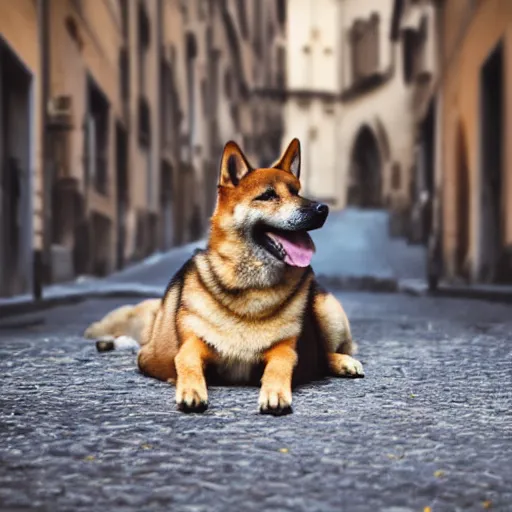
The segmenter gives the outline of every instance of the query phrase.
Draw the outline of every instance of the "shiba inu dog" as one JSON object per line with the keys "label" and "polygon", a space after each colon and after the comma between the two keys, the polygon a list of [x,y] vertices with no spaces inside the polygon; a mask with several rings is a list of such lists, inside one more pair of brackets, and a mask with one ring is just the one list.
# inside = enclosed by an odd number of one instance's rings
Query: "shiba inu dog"
{"label": "shiba inu dog", "polygon": [[294,139],[273,167],[253,169],[236,143],[228,141],[222,155],[216,208],[213,214],[207,249],[196,252],[173,277],[161,299],[149,299],[135,306],[122,306],[88,328],[85,336],[109,341],[98,341],[98,350],[113,348],[112,339],[123,336],[134,338],[141,346],[137,360],[140,371],[145,375],[176,384],[176,400],[178,408],[186,412],[203,412],[208,404],[207,384],[260,384],[259,407],[261,412],[277,415],[291,412],[293,386],[330,375],[345,377],[364,377],[362,364],[351,356],[355,351],[348,319],[340,303],[318,285],[310,265],[315,248],[308,232],[322,227],[328,215],[328,206],[300,197],[300,143]]}

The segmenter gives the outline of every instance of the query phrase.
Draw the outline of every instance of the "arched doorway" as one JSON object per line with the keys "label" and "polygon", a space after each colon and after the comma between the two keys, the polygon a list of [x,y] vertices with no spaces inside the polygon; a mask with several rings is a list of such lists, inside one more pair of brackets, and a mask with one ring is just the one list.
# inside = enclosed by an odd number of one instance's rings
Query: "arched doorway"
{"label": "arched doorway", "polygon": [[479,281],[493,283],[502,283],[509,280],[512,266],[507,260],[504,248],[504,229],[505,219],[503,214],[505,210],[504,181],[506,148],[505,141],[505,104],[504,97],[506,72],[503,42],[500,42],[483,65],[480,72],[480,116],[479,123],[480,129],[479,140],[480,152],[478,187],[478,208],[479,214],[478,239],[478,253],[475,276]]}
{"label": "arched doorway", "polygon": [[456,272],[462,277],[469,277],[466,259],[468,255],[469,249],[470,203],[470,189],[469,178],[468,151],[466,139],[462,124],[459,122],[456,135],[456,158],[457,188],[456,192],[457,196],[456,200],[457,210],[457,235],[456,258]]}
{"label": "arched doorway", "polygon": [[382,163],[377,140],[373,132],[369,127],[365,125],[359,131],[355,139],[351,157],[347,203],[350,206],[354,206],[362,208],[382,208],[381,173]]}
{"label": "arched doorway", "polygon": [[198,50],[196,39],[194,34],[189,31],[186,35],[186,77],[188,93],[188,126],[191,146],[195,145],[197,136],[196,117],[197,100],[196,95],[196,61]]}

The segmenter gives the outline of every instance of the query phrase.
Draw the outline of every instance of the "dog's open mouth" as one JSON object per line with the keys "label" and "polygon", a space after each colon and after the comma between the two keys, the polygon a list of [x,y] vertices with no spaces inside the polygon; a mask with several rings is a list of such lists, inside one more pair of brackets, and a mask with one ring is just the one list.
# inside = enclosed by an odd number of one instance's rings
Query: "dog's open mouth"
{"label": "dog's open mouth", "polygon": [[301,267],[306,267],[310,265],[312,257],[315,251],[315,246],[308,232],[304,230],[296,231],[289,231],[272,229],[265,227],[259,230],[256,239],[259,244],[268,252],[278,259],[292,266]]}

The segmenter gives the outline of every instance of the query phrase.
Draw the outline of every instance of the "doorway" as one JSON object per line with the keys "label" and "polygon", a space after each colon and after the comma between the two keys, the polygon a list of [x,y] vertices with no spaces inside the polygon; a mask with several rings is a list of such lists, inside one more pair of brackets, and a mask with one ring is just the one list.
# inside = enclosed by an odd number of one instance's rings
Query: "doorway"
{"label": "doorway", "polygon": [[498,282],[500,278],[498,270],[499,260],[503,250],[503,210],[504,206],[502,192],[503,144],[503,48],[501,42],[488,58],[482,67],[480,74],[480,185],[480,213],[478,255],[476,269],[476,280],[483,282]]}
{"label": "doorway", "polygon": [[30,169],[31,134],[30,136],[32,77],[13,51],[0,39],[0,296],[8,296],[26,292],[30,289],[32,261]]}
{"label": "doorway", "polygon": [[124,269],[125,261],[125,255],[129,191],[128,174],[128,139],[126,129],[118,122],[116,125],[116,201],[117,233],[116,264],[117,269]]}
{"label": "doorway", "polygon": [[163,251],[169,250],[174,244],[174,225],[173,202],[173,174],[171,165],[167,162],[163,160],[161,163],[161,189],[160,198],[161,224],[160,249]]}
{"label": "doorway", "polygon": [[377,140],[372,130],[367,126],[363,126],[359,131],[355,141],[352,153],[347,202],[348,205],[363,208],[382,208],[381,175],[381,160]]}
{"label": "doorway", "polygon": [[470,220],[470,184],[468,160],[468,151],[466,139],[462,124],[460,120],[457,127],[456,140],[456,161],[457,187],[456,191],[457,197],[456,201],[457,209],[457,229],[456,266],[456,271],[459,276],[465,278],[469,278],[469,270],[467,262],[470,246],[469,232]]}

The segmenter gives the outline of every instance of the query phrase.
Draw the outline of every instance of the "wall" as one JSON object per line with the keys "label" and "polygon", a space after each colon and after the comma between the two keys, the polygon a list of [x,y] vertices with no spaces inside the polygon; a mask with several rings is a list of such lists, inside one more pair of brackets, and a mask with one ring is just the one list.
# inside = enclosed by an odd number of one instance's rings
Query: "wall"
{"label": "wall", "polygon": [[[14,3],[8,2],[0,2],[0,34],[34,77],[38,74],[39,66],[39,46],[37,26],[37,16],[36,3],[31,0],[19,0]],[[31,141],[30,154],[32,181],[33,247],[41,250],[43,244],[42,237],[43,228],[42,221],[42,177],[41,166],[42,144],[41,116],[39,111],[40,95],[40,83],[37,79],[33,81],[32,111]]]}
{"label": "wall", "polygon": [[336,117],[338,110],[335,97],[339,92],[339,77],[340,47],[338,43],[338,20],[339,4],[331,0],[289,0],[287,5],[286,38],[287,55],[286,60],[288,97],[284,112],[285,126],[281,149],[284,150],[292,138],[297,137],[301,142],[302,155],[301,178],[304,194],[332,204],[339,203],[339,198],[336,189],[337,162],[335,149],[336,139]]}
{"label": "wall", "polygon": [[[379,142],[381,152],[383,185],[382,193],[385,201],[388,197],[392,208],[400,209],[408,207],[410,201],[409,192],[410,173],[413,162],[413,121],[409,106],[410,92],[404,81],[403,74],[402,57],[399,45],[390,42],[389,34],[393,4],[391,0],[347,0],[342,3],[343,8],[340,14],[340,31],[346,34],[343,52],[346,63],[342,80],[345,90],[352,85],[350,58],[350,48],[348,44],[348,30],[357,18],[366,18],[375,12],[379,14],[379,71],[389,77],[384,83],[343,102],[339,115],[337,144],[340,179],[336,188],[340,208],[346,203],[346,188],[355,138],[360,128],[365,125],[370,127]],[[395,191],[391,187],[390,170],[393,162],[399,163],[401,171],[401,187]]]}
{"label": "wall", "polygon": [[[5,287],[7,292],[30,292],[32,283],[33,249],[43,249],[42,196],[42,185],[41,158],[42,154],[41,118],[38,106],[41,92],[37,76],[39,65],[39,53],[36,3],[28,0],[21,0],[13,6],[5,2],[0,2],[0,39],[9,51],[13,53],[26,74],[29,81],[17,99],[18,105],[11,103],[10,107],[18,110],[19,119],[11,119],[10,133],[11,143],[16,145],[10,149],[17,155],[24,173],[20,178],[21,191],[19,209],[19,224],[21,231],[18,235],[19,243],[17,254],[18,261],[10,268],[4,260],[0,277],[4,282],[0,284],[0,290]],[[2,154],[7,148],[0,147],[0,160],[4,166]],[[5,271],[12,274],[5,276]]]}
{"label": "wall", "polygon": [[[468,261],[474,278],[478,271],[479,255],[479,225],[481,214],[480,194],[481,190],[479,176],[482,171],[479,164],[480,152],[479,132],[480,128],[479,95],[480,70],[484,62],[501,39],[504,43],[505,84],[510,84],[512,79],[512,3],[507,0],[489,0],[480,3],[476,11],[470,15],[471,11],[464,12],[462,2],[449,1],[443,14],[442,80],[442,92],[444,96],[442,162],[444,172],[443,185],[443,242],[447,276],[453,278],[457,272],[455,266],[458,231],[466,226],[457,226],[457,192],[458,188],[457,173],[456,136],[459,125],[465,135],[467,146],[467,160],[470,180],[469,187],[470,218],[469,222],[469,248]],[[503,173],[505,178],[503,192],[506,196],[505,227],[505,243],[512,244],[512,145],[505,144],[505,159]],[[505,85],[505,135],[512,129],[512,88]]]}
{"label": "wall", "polygon": [[[283,146],[293,137],[299,137],[303,147],[303,181],[311,195],[326,201],[340,209],[346,206],[348,179],[356,133],[365,125],[371,128],[379,142],[383,167],[383,197],[389,198],[392,208],[403,211],[410,203],[410,173],[413,162],[413,124],[409,101],[410,92],[404,83],[399,45],[390,43],[389,36],[393,4],[392,0],[346,0],[339,2],[332,0],[288,0],[287,47],[288,98],[285,110],[285,132]],[[356,19],[370,17],[374,12],[379,14],[379,59],[378,70],[384,78],[380,84],[347,95],[353,87],[349,30]],[[391,192],[390,169],[393,162],[398,162],[401,169],[401,187]]]}

